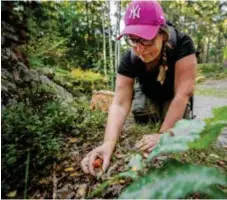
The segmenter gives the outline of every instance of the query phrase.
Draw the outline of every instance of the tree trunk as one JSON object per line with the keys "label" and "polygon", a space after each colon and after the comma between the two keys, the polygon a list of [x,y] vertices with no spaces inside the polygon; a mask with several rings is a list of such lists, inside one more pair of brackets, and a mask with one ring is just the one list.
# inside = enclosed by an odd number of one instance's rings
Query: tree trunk
{"label": "tree trunk", "polygon": [[[112,42],[112,38],[111,23],[110,8],[111,4],[110,6],[110,1],[108,1],[108,9],[109,19],[108,17],[109,25],[108,31],[109,37],[109,56],[110,68],[112,72],[114,72],[113,58]],[[111,79],[111,86],[113,90],[114,87],[114,77],[115,79],[114,73],[112,74]]]}
{"label": "tree trunk", "polygon": [[105,13],[104,15],[105,11],[105,3],[104,1],[102,16],[102,24],[103,38],[103,53],[104,67],[104,74],[107,79],[107,68],[106,53],[106,44],[105,29]]}
{"label": "tree trunk", "polygon": [[[117,69],[119,65],[120,61],[120,43],[121,42],[117,41],[115,43],[115,74],[117,73]],[[117,18],[116,31],[116,35],[117,37],[120,33],[120,28],[121,12],[121,2],[119,1],[116,2],[117,6]]]}

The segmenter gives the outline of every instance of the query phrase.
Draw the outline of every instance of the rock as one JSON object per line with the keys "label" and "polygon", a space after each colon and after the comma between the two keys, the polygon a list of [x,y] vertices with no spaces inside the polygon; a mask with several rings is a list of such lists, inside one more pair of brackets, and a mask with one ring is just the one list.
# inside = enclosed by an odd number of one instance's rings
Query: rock
{"label": "rock", "polygon": [[73,97],[71,93],[67,92],[64,88],[58,85],[52,81],[47,77],[43,75],[41,75],[40,78],[41,82],[46,85],[51,86],[49,87],[55,88],[55,89],[57,93],[58,98],[63,100],[64,101],[66,102],[64,103],[69,103],[73,101]]}
{"label": "rock", "polygon": [[73,101],[73,97],[71,93],[67,92],[64,88],[60,86],[51,80],[46,76],[41,74],[35,70],[34,69],[30,69],[22,62],[17,59],[17,55],[10,49],[6,48],[2,50],[2,66],[1,70],[2,74],[1,76],[2,80],[2,86],[1,90],[2,94],[2,104],[3,106],[13,102],[18,102],[16,101],[20,98],[19,95],[21,95],[25,89],[33,88],[38,87],[38,86],[43,84],[48,86],[51,88],[53,88],[56,93],[57,98],[63,102],[64,103],[70,103]]}

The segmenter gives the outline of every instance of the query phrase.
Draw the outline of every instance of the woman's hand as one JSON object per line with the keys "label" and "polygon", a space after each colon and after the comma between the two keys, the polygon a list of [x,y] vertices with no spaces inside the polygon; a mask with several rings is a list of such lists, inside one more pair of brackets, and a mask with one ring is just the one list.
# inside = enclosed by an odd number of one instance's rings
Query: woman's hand
{"label": "woman's hand", "polygon": [[102,166],[102,170],[104,173],[109,166],[110,161],[111,157],[112,154],[115,146],[115,143],[110,141],[107,141],[100,146],[94,149],[85,156],[81,162],[81,166],[84,173],[94,175],[92,176],[96,176],[96,173],[94,168],[94,164],[95,160],[99,158],[103,160]]}
{"label": "woman's hand", "polygon": [[145,151],[149,153],[152,151],[155,146],[159,141],[161,136],[161,134],[150,134],[148,135],[144,135],[142,139],[138,142],[136,144],[136,149],[138,149],[140,151]]}

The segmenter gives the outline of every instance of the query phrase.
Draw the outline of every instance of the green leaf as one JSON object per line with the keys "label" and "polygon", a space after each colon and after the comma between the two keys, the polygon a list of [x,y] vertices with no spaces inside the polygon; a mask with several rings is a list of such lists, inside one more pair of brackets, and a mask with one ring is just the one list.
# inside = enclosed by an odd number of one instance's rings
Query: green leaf
{"label": "green leaf", "polygon": [[[189,143],[199,139],[200,138],[200,134],[199,133],[203,130],[205,126],[205,122],[197,120],[180,120],[180,121],[176,123],[175,127],[170,131],[172,132],[167,132],[162,135],[159,142],[155,147],[151,153],[149,155],[147,159],[148,162],[154,158],[154,157],[159,155],[163,153],[174,153],[181,152],[185,151],[189,149]],[[173,133],[174,135],[171,134]]]}
{"label": "green leaf", "polygon": [[13,190],[15,191],[10,192],[6,195],[7,197],[12,198],[16,197],[17,193],[17,190]]}
{"label": "green leaf", "polygon": [[195,149],[202,149],[208,147],[212,142],[216,140],[219,135],[224,127],[227,127],[227,121],[218,121],[214,123],[208,125],[202,134],[203,136],[198,140],[189,144],[189,147]]}
{"label": "green leaf", "polygon": [[143,160],[141,155],[139,154],[135,154],[134,156],[133,154],[128,165],[133,171],[140,171],[143,167]]}
{"label": "green leaf", "polygon": [[110,179],[106,181],[105,181],[98,186],[96,188],[94,191],[92,191],[88,197],[89,198],[91,198],[103,192],[105,188],[106,188],[116,181],[117,180],[121,178],[128,178],[137,179],[138,177],[138,176],[137,172],[135,172],[130,170],[125,172],[124,172],[117,174],[119,175],[114,176]]}
{"label": "green leaf", "polygon": [[181,135],[195,133],[199,133],[203,131],[205,127],[206,123],[201,120],[188,120],[184,119],[179,121],[178,121],[175,126],[170,130],[176,135]]}
{"label": "green leaf", "polygon": [[137,179],[138,177],[138,173],[134,171],[130,170],[129,171],[123,172],[119,174],[118,173],[118,177],[125,177],[128,178],[126,177],[133,179]]}
{"label": "green leaf", "polygon": [[169,161],[163,168],[155,169],[151,169],[146,176],[139,179],[133,183],[120,195],[119,199],[142,199],[159,198],[163,199],[172,198],[172,199],[179,198],[183,198],[190,194],[195,192],[199,192],[214,197],[219,197],[223,195],[223,191],[216,189],[211,189],[212,186],[217,184],[222,185],[227,185],[227,176],[218,171],[217,169],[204,166],[198,166],[190,164],[183,164],[176,161]]}

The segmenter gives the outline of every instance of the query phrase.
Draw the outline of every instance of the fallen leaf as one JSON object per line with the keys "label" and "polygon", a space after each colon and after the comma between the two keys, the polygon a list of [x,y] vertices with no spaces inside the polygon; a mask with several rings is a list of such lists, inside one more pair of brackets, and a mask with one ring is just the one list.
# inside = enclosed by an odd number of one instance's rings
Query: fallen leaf
{"label": "fallen leaf", "polygon": [[56,165],[56,171],[61,171],[62,169],[63,168],[59,165]]}
{"label": "fallen leaf", "polygon": [[136,167],[132,167],[131,170],[134,171],[138,171]]}
{"label": "fallen leaf", "polygon": [[120,184],[125,184],[126,182],[126,181],[122,179],[120,180],[119,181]]}
{"label": "fallen leaf", "polygon": [[76,198],[85,198],[87,190],[87,184],[84,184],[80,185],[78,189],[76,194]]}
{"label": "fallen leaf", "polygon": [[75,138],[70,138],[69,141],[69,143],[73,143],[77,142],[77,138],[73,137]]}
{"label": "fallen leaf", "polygon": [[72,167],[67,167],[69,168],[65,168],[64,171],[66,172],[70,172],[74,170],[74,168]]}
{"label": "fallen leaf", "polygon": [[215,154],[210,154],[208,155],[215,158],[219,158],[219,156]]}
{"label": "fallen leaf", "polygon": [[16,195],[17,194],[17,190],[15,190],[13,191],[8,193],[6,196],[10,198],[14,198]]}
{"label": "fallen leaf", "polygon": [[75,177],[79,175],[79,173],[77,172],[73,172],[75,173],[70,174],[70,177]]}
{"label": "fallen leaf", "polygon": [[51,183],[52,181],[53,180],[49,177],[45,178],[43,178],[38,182],[41,184],[42,184],[46,185]]}

